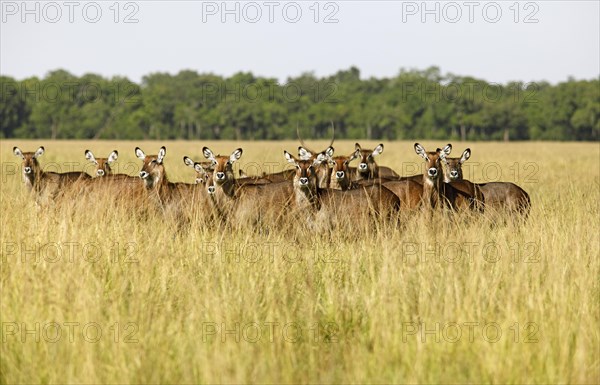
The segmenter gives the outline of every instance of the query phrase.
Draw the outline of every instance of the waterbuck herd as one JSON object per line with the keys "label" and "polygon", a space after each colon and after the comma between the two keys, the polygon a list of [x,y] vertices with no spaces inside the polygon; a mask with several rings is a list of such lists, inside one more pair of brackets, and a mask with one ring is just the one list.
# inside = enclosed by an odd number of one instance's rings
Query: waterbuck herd
{"label": "waterbuck herd", "polygon": [[[86,159],[95,165],[94,177],[84,172],[61,173],[44,171],[37,160],[45,151],[43,146],[33,152],[23,152],[16,146],[13,150],[14,154],[22,159],[22,174],[24,182],[34,196],[37,203],[54,202],[62,198],[72,199],[97,198],[99,194],[108,193],[123,200],[143,203],[159,210],[163,215],[184,223],[194,217],[221,222],[230,225],[245,225],[276,224],[283,219],[293,216],[306,219],[307,226],[332,227],[342,223],[352,224],[367,216],[381,222],[420,212],[479,213],[486,211],[500,213],[512,218],[526,218],[530,209],[529,195],[516,184],[507,182],[473,183],[463,178],[462,164],[470,158],[472,152],[467,148],[458,159],[449,157],[453,147],[449,144],[432,152],[415,142],[414,150],[426,163],[424,174],[405,177],[399,175],[391,168],[378,165],[374,159],[384,151],[383,143],[373,149],[364,149],[357,142],[353,152],[347,156],[334,154],[333,142],[322,152],[311,151],[302,142],[297,157],[283,150],[284,159],[294,167],[285,171],[257,176],[247,176],[240,170],[237,178],[232,165],[244,154],[241,148],[236,149],[229,155],[218,155],[206,146],[202,152],[207,161],[197,162],[186,156],[183,163],[195,170],[195,183],[173,183],[168,180],[164,164],[167,148],[161,147],[156,155],[148,155],[140,148],[135,148],[135,156],[143,162],[138,176],[112,173],[111,164],[118,159],[118,152],[114,151],[106,158],[98,158],[88,149],[84,154]],[[357,167],[349,166],[354,160],[358,161]]]}

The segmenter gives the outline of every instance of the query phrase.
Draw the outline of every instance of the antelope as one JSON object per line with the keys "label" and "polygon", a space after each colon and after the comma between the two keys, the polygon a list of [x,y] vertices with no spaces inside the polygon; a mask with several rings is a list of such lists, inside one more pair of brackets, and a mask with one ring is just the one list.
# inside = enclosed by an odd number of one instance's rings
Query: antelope
{"label": "antelope", "polygon": [[43,171],[37,159],[44,154],[45,150],[42,145],[34,152],[23,152],[17,147],[12,148],[14,155],[19,157],[23,160],[22,165],[24,183],[29,191],[34,193],[37,202],[50,200],[54,199],[68,190],[79,186],[86,181],[92,179],[86,172],[68,172],[64,173],[50,172]]}
{"label": "antelope", "polygon": [[346,190],[357,187],[351,182],[355,179],[355,175],[356,168],[354,168],[354,172],[350,170],[349,164],[360,155],[360,151],[356,150],[348,156],[341,156],[328,157],[329,164],[332,165],[330,179],[330,188],[340,190]]}
{"label": "antelope", "polygon": [[322,215],[320,217],[339,223],[353,224],[363,216],[374,215],[384,217],[388,216],[399,209],[399,199],[389,190],[379,185],[375,185],[342,191],[328,188],[319,188],[317,167],[327,159],[326,155],[322,153],[313,160],[296,159],[288,152],[284,150],[284,158],[296,167],[296,173],[294,179],[294,194],[297,207],[302,208],[308,207]]}
{"label": "antelope", "polygon": [[[515,211],[520,213],[527,217],[530,210],[531,203],[529,195],[519,186],[510,182],[491,182],[487,183],[480,183],[476,184],[485,198],[485,206],[499,211],[502,210]],[[463,180],[462,164],[470,158],[471,152],[468,147],[463,153],[460,158],[444,158],[445,169],[444,170],[444,180],[447,182],[454,182]]]}
{"label": "antelope", "polygon": [[110,164],[115,162],[118,157],[118,152],[115,150],[111,152],[107,158],[96,158],[90,150],[85,150],[84,154],[86,159],[96,165],[94,182],[110,183],[108,182],[117,183],[124,186],[129,183],[128,187],[135,187],[139,186],[139,178],[125,174],[114,174]]}
{"label": "antelope", "polygon": [[194,169],[196,173],[195,184],[204,184],[208,186],[207,181],[212,178],[212,172],[211,168],[212,164],[211,162],[196,162],[187,156],[183,156],[183,161],[185,165]]}
{"label": "antelope", "polygon": [[115,150],[111,152],[107,158],[96,158],[91,151],[86,149],[84,153],[86,159],[96,165],[95,173],[97,177],[101,177],[107,175],[112,175],[112,170],[109,164],[116,161],[118,157],[118,152]]}
{"label": "antelope", "polygon": [[147,155],[138,147],[135,148],[135,153],[137,157],[144,162],[141,170],[139,174],[147,191],[161,209],[165,215],[171,215],[176,218],[183,217],[184,222],[189,221],[196,211],[200,214],[206,216],[210,213],[210,204],[206,190],[202,184],[173,183],[168,180],[163,162],[166,155],[166,149],[164,146],[159,149],[158,155]]}
{"label": "antelope", "polygon": [[381,154],[384,148],[383,144],[379,144],[374,150],[362,149],[359,143],[355,143],[355,150],[359,152],[359,156],[360,160],[357,169],[357,179],[368,179],[379,178],[379,177],[387,179],[399,179],[400,177],[395,171],[388,167],[384,166],[379,167],[375,161],[375,157]]}
{"label": "antelope", "polygon": [[332,137],[330,142],[326,149],[318,153],[308,148],[301,137],[297,126],[297,135],[301,144],[298,148],[298,155],[300,160],[309,160],[314,161],[319,158],[319,154],[324,154],[320,158],[321,162],[315,166],[315,171],[317,174],[317,188],[328,188],[330,184],[330,172],[328,163],[328,159],[332,157],[334,150],[332,146],[335,136],[335,129],[332,123]]}
{"label": "antelope", "polygon": [[434,152],[427,152],[423,146],[416,142],[414,147],[417,154],[424,158],[427,169],[423,177],[423,182],[422,199],[426,206],[434,208],[444,206],[449,207],[453,210],[467,207],[471,209],[482,210],[483,196],[475,184],[465,180],[458,182],[444,183],[443,178],[442,162],[444,157],[451,152],[452,146],[449,144],[442,149],[437,148]]}
{"label": "antelope", "polygon": [[243,152],[241,148],[234,150],[230,156],[215,155],[208,147],[203,147],[203,155],[212,162],[214,168],[213,175],[213,181],[215,185],[214,201],[218,211],[222,218],[232,224],[239,225],[246,222],[253,224],[267,218],[272,219],[266,223],[276,223],[290,206],[293,186],[291,181],[263,184],[240,183],[234,178],[233,163],[240,159]]}
{"label": "antelope", "polygon": [[314,166],[317,179],[317,188],[324,189],[329,188],[331,180],[331,175],[329,167],[329,159],[333,157],[334,149],[330,144],[323,152],[316,153],[306,148],[307,147],[299,146],[298,149],[299,159],[302,160],[314,161],[319,160]]}

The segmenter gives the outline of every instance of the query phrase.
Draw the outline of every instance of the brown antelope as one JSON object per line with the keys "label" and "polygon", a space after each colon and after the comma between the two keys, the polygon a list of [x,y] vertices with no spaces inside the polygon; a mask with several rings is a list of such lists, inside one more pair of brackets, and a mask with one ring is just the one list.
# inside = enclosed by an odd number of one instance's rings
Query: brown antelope
{"label": "brown antelope", "polygon": [[86,172],[67,172],[63,173],[51,172],[44,172],[37,159],[44,154],[45,150],[43,146],[38,148],[36,152],[23,152],[17,147],[12,148],[14,155],[19,157],[23,160],[22,165],[23,179],[28,190],[34,193],[37,202],[47,202],[56,198],[61,194],[64,194],[67,190],[79,187],[91,178]]}
{"label": "brown antelope", "polygon": [[[483,195],[486,208],[490,208],[499,211],[505,210],[518,212],[527,217],[530,209],[531,204],[529,195],[519,186],[510,182],[489,182],[487,183],[480,183],[476,184]],[[460,158],[444,158],[444,180],[447,182],[454,182],[463,180],[462,164],[471,157],[471,151],[467,148],[463,153]]]}
{"label": "brown antelope", "polygon": [[206,217],[210,215],[210,202],[204,185],[200,184],[174,183],[168,180],[163,162],[166,154],[166,149],[164,146],[159,149],[158,155],[147,155],[137,146],[135,152],[136,156],[144,162],[139,175],[143,181],[144,185],[150,196],[157,203],[158,207],[162,209],[164,214],[176,219],[183,219],[184,222],[188,221],[196,214]]}
{"label": "brown antelope", "polygon": [[349,163],[358,157],[360,153],[357,149],[353,153],[348,156],[344,156],[338,155],[339,156],[328,157],[329,164],[331,165],[330,188],[340,190],[346,190],[357,187],[352,181],[355,179],[355,173],[356,169],[352,170],[349,166]]}
{"label": "brown antelope", "polygon": [[336,224],[345,224],[349,225],[360,223],[360,218],[371,216],[389,217],[399,209],[399,199],[390,191],[380,185],[374,185],[365,187],[361,186],[357,188],[344,191],[327,188],[319,188],[317,167],[328,159],[324,153],[319,154],[315,160],[307,160],[297,159],[284,150],[284,155],[287,161],[296,166],[296,174],[294,178],[294,192],[297,208],[311,207],[313,211],[318,212],[321,219]]}
{"label": "brown antelope", "polygon": [[110,164],[116,161],[118,157],[118,152],[115,150],[111,152],[107,158],[96,158],[90,150],[85,150],[84,154],[86,159],[93,163],[96,167],[94,174],[96,176],[93,180],[94,183],[110,183],[112,187],[110,188],[117,188],[112,185],[118,185],[122,187],[127,187],[131,189],[139,188],[139,178],[125,174],[114,174]]}
{"label": "brown antelope", "polygon": [[293,191],[292,181],[286,181],[266,184],[238,183],[234,176],[233,165],[241,156],[244,151],[240,148],[234,150],[230,156],[215,155],[208,147],[203,147],[203,155],[213,163],[213,179],[216,190],[213,195],[216,208],[223,219],[234,225],[240,225],[245,223],[256,224],[261,221],[268,224],[276,224],[282,217],[291,204],[291,198]]}
{"label": "brown antelope", "polygon": [[329,188],[331,180],[331,174],[329,166],[329,159],[333,157],[334,149],[332,146],[328,146],[325,150],[319,153],[316,153],[300,145],[298,148],[299,159],[302,160],[314,161],[319,160],[315,166],[314,166],[317,179],[317,187],[320,189],[324,189]]}
{"label": "brown antelope", "polygon": [[395,171],[388,167],[384,166],[378,166],[375,161],[375,157],[381,154],[384,148],[383,144],[379,144],[374,150],[362,149],[358,142],[355,145],[355,150],[359,152],[359,163],[357,169],[357,179],[368,179],[379,178],[379,177],[387,179],[399,179],[400,177]]}
{"label": "brown antelope", "polygon": [[206,185],[209,179],[212,178],[212,168],[211,170],[212,162],[196,162],[187,156],[183,156],[183,161],[186,166],[193,168],[196,173],[195,184],[204,184]]}
{"label": "brown antelope", "polygon": [[483,210],[483,196],[475,184],[465,180],[458,182],[444,183],[443,179],[442,160],[451,150],[452,146],[449,143],[443,150],[438,148],[435,152],[427,152],[423,146],[416,142],[414,146],[416,153],[425,159],[426,163],[426,171],[423,177],[423,184],[422,199],[427,207],[440,207],[444,206],[449,207],[454,210],[468,208],[475,210]]}
{"label": "brown antelope", "polygon": [[118,152],[115,150],[109,154],[108,158],[96,158],[90,150],[85,150],[84,154],[85,158],[96,165],[95,176],[101,177],[103,176],[112,174],[112,170],[110,164],[116,161],[118,157]]}

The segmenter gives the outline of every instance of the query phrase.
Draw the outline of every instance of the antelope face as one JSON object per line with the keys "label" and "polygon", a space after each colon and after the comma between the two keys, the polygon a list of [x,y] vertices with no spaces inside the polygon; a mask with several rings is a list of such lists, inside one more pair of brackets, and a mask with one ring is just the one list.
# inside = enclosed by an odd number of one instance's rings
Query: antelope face
{"label": "antelope face", "polygon": [[209,168],[207,168],[211,165],[206,162],[200,163],[194,163],[194,168],[197,174],[196,183],[204,185],[209,195],[215,194],[216,188],[214,182],[213,175],[213,171]]}
{"label": "antelope face", "polygon": [[227,156],[215,155],[209,148],[205,147],[203,149],[203,155],[212,162],[213,174],[213,181],[218,186],[222,185],[226,182],[231,182],[234,180],[233,163],[241,157],[243,150],[240,148],[236,149],[228,158]]}
{"label": "antelope face", "polygon": [[185,165],[194,169],[196,173],[195,184],[206,184],[209,178],[212,178],[212,168],[211,170],[212,162],[195,162],[190,158],[184,155],[183,160]]}
{"label": "antelope face", "polygon": [[85,150],[85,158],[96,165],[96,169],[95,173],[97,177],[108,175],[112,174],[112,170],[109,164],[117,160],[118,156],[118,152],[116,150],[110,153],[109,158],[96,158],[90,150]]}
{"label": "antelope face", "polygon": [[331,145],[322,152],[317,154],[301,146],[298,147],[299,159],[309,161],[312,163],[314,171],[316,175],[318,189],[319,188],[323,189],[329,187],[330,176],[331,174],[329,166],[329,159],[333,157],[334,149]]}
{"label": "antelope face", "polygon": [[298,188],[304,191],[312,191],[316,190],[317,180],[317,174],[315,167],[319,166],[323,159],[315,160],[299,160],[295,158],[291,154],[284,150],[284,156],[288,162],[296,167],[296,171],[293,182],[295,188]]}
{"label": "antelope face", "polygon": [[[425,179],[431,183],[434,183],[439,180],[442,176],[442,165],[441,167],[442,158],[445,153],[443,149],[437,148],[435,152],[427,152],[421,144],[415,142],[415,152],[422,157],[423,157],[426,162],[426,174],[427,179]],[[447,145],[444,149],[449,146],[451,151],[451,145]]]}
{"label": "antelope face", "polygon": [[358,142],[355,145],[355,149],[358,154],[359,162],[357,169],[360,174],[364,176],[374,175],[373,174],[377,166],[375,160],[375,156],[380,155],[383,151],[383,144],[380,144],[373,150],[362,149]]}
{"label": "antelope face", "polygon": [[19,156],[22,160],[22,165],[23,179],[27,186],[31,189],[34,183],[36,175],[42,171],[37,160],[37,158],[43,154],[45,150],[43,146],[38,148],[37,152],[28,152],[24,153],[17,147],[13,147],[13,152],[15,156]]}
{"label": "antelope face", "polygon": [[338,182],[347,181],[349,178],[349,163],[355,159],[360,156],[360,152],[361,151],[357,150],[348,156],[336,156],[329,159],[330,163],[332,167],[332,175]]}
{"label": "antelope face", "polygon": [[158,155],[146,155],[140,148],[136,147],[135,152],[136,156],[144,162],[139,175],[142,180],[144,180],[146,188],[152,188],[161,182],[164,177],[165,173],[163,162],[166,153],[166,149],[163,145],[159,151]]}
{"label": "antelope face", "polygon": [[463,163],[470,158],[471,151],[468,147],[463,153],[460,158],[449,158],[445,156],[442,156],[442,160],[445,166],[444,176],[445,178],[445,182],[457,181],[463,179],[462,166]]}
{"label": "antelope face", "polygon": [[38,148],[37,152],[28,152],[24,153],[17,147],[13,147],[13,152],[15,156],[19,156],[23,160],[22,164],[23,176],[28,179],[33,179],[34,174],[40,170],[39,165],[37,158],[41,156],[45,151],[43,146]]}

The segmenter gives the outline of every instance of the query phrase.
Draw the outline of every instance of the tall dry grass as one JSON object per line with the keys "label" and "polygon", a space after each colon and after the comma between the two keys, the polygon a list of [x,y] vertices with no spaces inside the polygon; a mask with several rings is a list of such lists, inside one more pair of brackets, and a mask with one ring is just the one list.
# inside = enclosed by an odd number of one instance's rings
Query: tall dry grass
{"label": "tall dry grass", "polygon": [[[354,233],[311,234],[304,213],[294,213],[281,228],[231,229],[203,220],[200,214],[184,230],[157,212],[133,208],[108,192],[89,199],[83,194],[51,207],[36,207],[22,184],[18,159],[11,154],[13,145],[32,152],[40,145],[47,147],[41,165],[58,164],[67,172],[65,162],[86,163],[82,152],[89,147],[98,158],[117,148],[120,154],[118,171],[138,172],[140,163],[132,150],[138,145],[147,153],[156,153],[161,145],[168,147],[165,163],[170,180],[194,182],[194,172],[181,161],[183,154],[200,161],[202,145],[227,155],[239,145],[245,149],[239,165],[250,173],[256,173],[254,166],[274,161],[274,172],[284,167],[283,149],[294,152],[297,142],[265,143],[1,141],[1,336],[0,383],[521,383],[597,383],[600,377],[599,326],[599,148],[597,143],[453,143],[457,154],[469,145],[473,152],[464,177],[479,182],[494,180],[501,171],[501,180],[516,182],[531,195],[532,209],[527,223],[494,223],[487,217],[466,215],[451,219],[436,215],[431,220],[418,216],[406,219],[398,228],[356,221]],[[387,143],[379,162],[405,175],[422,165],[409,142]],[[350,153],[354,142],[335,142],[337,152]],[[423,142],[427,149],[446,143]]]}

